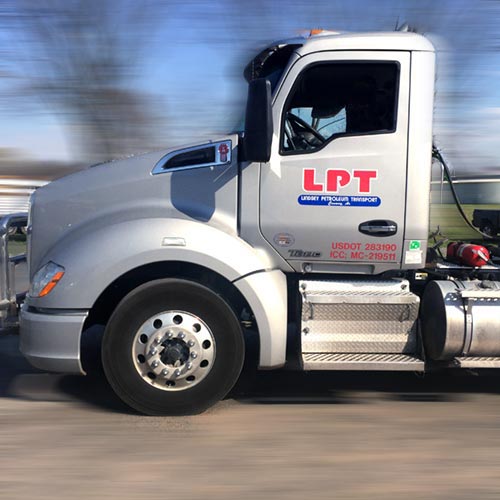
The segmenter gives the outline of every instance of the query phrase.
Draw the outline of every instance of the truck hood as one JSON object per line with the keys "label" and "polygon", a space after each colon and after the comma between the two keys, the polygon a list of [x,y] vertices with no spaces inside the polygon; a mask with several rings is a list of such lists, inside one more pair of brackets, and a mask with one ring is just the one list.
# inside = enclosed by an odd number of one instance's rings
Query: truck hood
{"label": "truck hood", "polygon": [[[160,151],[94,166],[54,181],[36,191],[32,201],[30,216],[31,226],[28,248],[30,267],[30,277],[49,260],[51,251],[55,246],[63,244],[66,238],[82,238],[87,232],[128,220],[159,218],[176,218],[193,220],[214,226],[227,233],[237,234],[237,147],[238,135],[229,135],[212,142],[231,141],[232,161],[224,165],[167,170],[159,175],[152,175],[152,170],[165,156],[173,152],[200,145],[196,144]],[[124,245],[128,235],[124,235]]]}

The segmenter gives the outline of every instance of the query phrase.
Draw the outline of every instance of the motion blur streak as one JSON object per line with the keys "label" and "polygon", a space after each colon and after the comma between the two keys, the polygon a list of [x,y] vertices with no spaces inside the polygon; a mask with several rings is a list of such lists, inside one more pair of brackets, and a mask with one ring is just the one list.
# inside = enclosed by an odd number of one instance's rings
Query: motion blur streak
{"label": "motion blur streak", "polygon": [[409,1],[384,0],[380,1],[358,0],[347,2],[324,0],[309,2],[295,0],[267,2],[145,0],[3,0],[0,6],[0,102],[3,106],[0,127],[0,145],[10,148],[2,157],[19,156],[58,160],[73,164],[99,161],[159,147],[195,140],[202,135],[234,129],[241,118],[246,87],[240,73],[250,57],[270,40],[307,32],[311,27],[349,31],[391,30],[406,23],[413,29],[429,35],[440,50],[438,58],[438,84],[435,133],[441,145],[452,159],[457,172],[490,172],[499,167],[496,145],[500,105],[498,62],[500,3],[485,0]]}

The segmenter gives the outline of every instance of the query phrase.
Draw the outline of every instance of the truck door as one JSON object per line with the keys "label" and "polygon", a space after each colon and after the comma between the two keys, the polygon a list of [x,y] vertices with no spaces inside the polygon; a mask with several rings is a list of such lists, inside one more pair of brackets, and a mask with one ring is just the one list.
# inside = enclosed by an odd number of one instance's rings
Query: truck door
{"label": "truck door", "polygon": [[309,54],[299,59],[290,69],[275,97],[273,105],[274,135],[270,162],[261,165],[260,186],[260,229],[267,241],[295,268],[300,271],[349,272],[371,273],[400,267],[403,247],[406,187],[410,52],[368,51],[338,51]]}

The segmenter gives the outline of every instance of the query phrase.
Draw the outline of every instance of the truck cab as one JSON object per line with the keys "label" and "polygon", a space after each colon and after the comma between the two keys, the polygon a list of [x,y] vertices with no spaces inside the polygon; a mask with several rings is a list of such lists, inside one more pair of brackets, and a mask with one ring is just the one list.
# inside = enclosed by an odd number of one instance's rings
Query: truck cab
{"label": "truck cab", "polygon": [[[434,72],[434,51],[427,39],[413,34],[391,33],[387,34],[342,35],[319,34],[297,47],[272,92],[272,114],[273,130],[269,160],[259,164],[260,200],[259,226],[262,237],[296,272],[335,273],[378,274],[387,270],[422,266],[426,249],[429,207],[428,197],[432,139],[432,119]],[[293,235],[294,245],[287,245],[281,233]],[[242,179],[243,184],[251,173],[244,169]],[[419,250],[409,252],[412,240]],[[289,50],[292,42],[276,50]],[[248,213],[242,210],[243,222]]]}
{"label": "truck cab", "polygon": [[498,266],[470,269],[463,266],[425,267],[428,235],[435,53],[429,40],[414,33],[376,33],[348,34],[321,32],[308,37],[280,41],[260,52],[247,66],[243,75],[250,82],[244,130],[206,142],[99,165],[48,184],[32,196],[29,220],[28,255],[31,286],[20,313],[21,350],[32,364],[42,369],[85,374],[81,351],[82,337],[96,325],[103,326],[102,364],[110,385],[125,402],[140,412],[154,415],[197,413],[218,401],[232,388],[242,368],[248,336],[258,340],[258,368],[273,369],[290,366],[290,351],[300,370],[423,370],[453,366],[480,366],[486,356],[495,367],[500,351]]}

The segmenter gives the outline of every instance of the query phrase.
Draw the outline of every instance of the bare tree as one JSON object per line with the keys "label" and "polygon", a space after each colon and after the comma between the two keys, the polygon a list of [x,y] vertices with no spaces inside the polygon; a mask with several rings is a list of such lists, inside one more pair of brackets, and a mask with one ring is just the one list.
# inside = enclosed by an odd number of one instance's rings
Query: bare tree
{"label": "bare tree", "polygon": [[36,94],[53,111],[63,118],[67,127],[75,137],[87,160],[95,161],[108,159],[144,149],[155,144],[155,109],[151,98],[134,88],[131,82],[141,69],[141,60],[159,18],[159,4],[152,5],[146,1],[108,0],[12,0],[4,3],[0,11],[0,21],[9,32],[9,53],[16,61],[17,79],[24,93]]}

